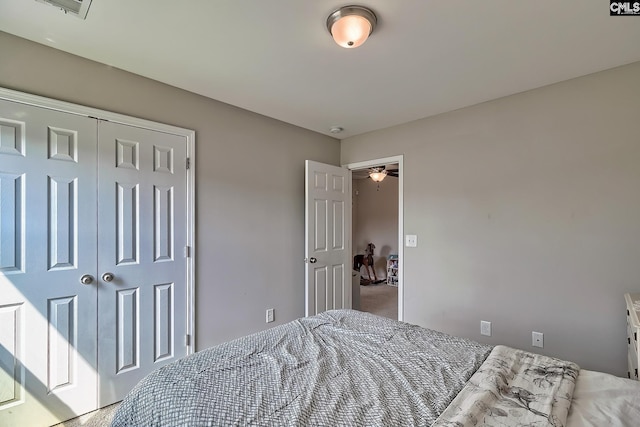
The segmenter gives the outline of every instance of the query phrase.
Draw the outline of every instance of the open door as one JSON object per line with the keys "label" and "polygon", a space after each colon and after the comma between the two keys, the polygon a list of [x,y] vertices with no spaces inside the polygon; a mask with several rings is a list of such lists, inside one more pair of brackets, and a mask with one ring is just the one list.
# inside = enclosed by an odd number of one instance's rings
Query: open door
{"label": "open door", "polygon": [[311,316],[330,309],[351,308],[351,170],[308,160],[304,163],[306,169],[305,182],[305,316]]}

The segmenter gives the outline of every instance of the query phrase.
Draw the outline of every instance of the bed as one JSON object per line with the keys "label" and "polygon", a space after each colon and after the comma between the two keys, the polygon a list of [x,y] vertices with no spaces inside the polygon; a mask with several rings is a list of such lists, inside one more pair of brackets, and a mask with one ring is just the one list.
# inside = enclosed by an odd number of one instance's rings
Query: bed
{"label": "bed", "polygon": [[453,426],[478,425],[503,426],[609,426],[640,425],[640,383],[601,373],[581,370],[576,364],[503,346],[490,346],[417,326],[353,310],[333,310],[286,324],[201,351],[155,371],[137,385],[125,398],[113,418],[112,427],[135,426],[214,426],[237,425],[274,426]]}

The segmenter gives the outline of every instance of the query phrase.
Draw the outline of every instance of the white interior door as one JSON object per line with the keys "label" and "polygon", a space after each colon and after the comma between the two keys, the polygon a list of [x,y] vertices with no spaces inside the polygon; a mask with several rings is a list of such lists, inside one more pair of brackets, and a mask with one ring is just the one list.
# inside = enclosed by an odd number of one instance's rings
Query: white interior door
{"label": "white interior door", "polygon": [[48,425],[95,409],[97,401],[96,348],[96,281],[83,284],[79,281],[83,275],[95,276],[97,239],[95,181],[96,135],[96,120],[0,99],[0,425]]}
{"label": "white interior door", "polygon": [[54,110],[76,111],[76,106],[25,95],[26,103],[0,99],[0,426],[10,425],[49,426],[119,400],[148,372],[187,354],[186,338],[188,322],[187,292],[193,261],[185,258],[185,248],[193,233],[186,166],[189,132],[154,131],[88,118],[101,112],[91,110],[79,115]]}
{"label": "white interior door", "polygon": [[306,169],[305,188],[305,315],[308,316],[332,309],[351,308],[351,210],[352,206],[351,183],[351,170],[308,160],[304,163]]}
{"label": "white interior door", "polygon": [[[98,216],[99,230],[99,301],[98,316],[99,350],[98,354],[99,378],[99,405],[104,406],[122,399],[140,380],[154,369],[186,355],[187,277],[185,251],[187,232],[187,193],[186,168],[187,148],[186,137],[102,121],[99,124]],[[114,276],[111,281],[105,274]]]}

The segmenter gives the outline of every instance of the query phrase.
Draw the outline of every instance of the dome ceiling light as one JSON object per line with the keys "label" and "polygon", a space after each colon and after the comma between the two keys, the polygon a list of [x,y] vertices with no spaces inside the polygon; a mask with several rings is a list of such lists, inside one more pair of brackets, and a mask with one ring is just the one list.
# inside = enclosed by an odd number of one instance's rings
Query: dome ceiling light
{"label": "dome ceiling light", "polygon": [[360,6],[350,5],[352,6],[345,6],[331,13],[327,19],[327,28],[336,43],[342,47],[347,48],[355,48],[363,44],[376,27],[377,22],[377,18],[373,11],[367,8]]}

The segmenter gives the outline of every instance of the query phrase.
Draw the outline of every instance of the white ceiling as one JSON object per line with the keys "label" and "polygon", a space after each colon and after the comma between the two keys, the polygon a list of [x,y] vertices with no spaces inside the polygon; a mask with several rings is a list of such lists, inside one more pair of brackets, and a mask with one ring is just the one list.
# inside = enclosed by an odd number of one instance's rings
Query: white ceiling
{"label": "white ceiling", "polygon": [[329,135],[330,126],[344,127],[339,139],[399,124],[640,60],[640,16],[611,17],[605,0],[456,0],[365,0],[354,3],[370,7],[378,15],[378,28],[360,49],[342,49],[333,42],[324,25],[330,12],[350,1],[270,0],[94,0],[85,21],[33,0],[0,0],[0,30],[296,125]]}

